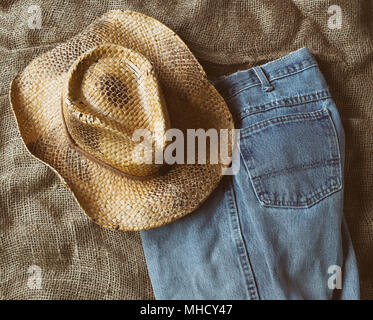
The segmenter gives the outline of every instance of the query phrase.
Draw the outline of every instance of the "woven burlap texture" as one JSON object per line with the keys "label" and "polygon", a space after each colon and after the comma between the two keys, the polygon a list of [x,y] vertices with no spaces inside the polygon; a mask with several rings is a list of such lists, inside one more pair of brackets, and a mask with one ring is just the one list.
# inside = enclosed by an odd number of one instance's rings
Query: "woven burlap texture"
{"label": "woven burlap texture", "polygon": [[[32,1],[3,1],[0,6],[1,81],[0,173],[2,181],[0,192],[1,201],[0,268],[0,296],[4,298],[136,298],[152,297],[151,290],[137,233],[114,232],[101,229],[85,218],[68,192],[63,188],[56,175],[28,155],[20,140],[7,98],[8,85],[11,79],[35,57],[75,35],[96,18],[111,9],[125,9],[139,11],[160,20],[180,35],[203,64],[208,75],[219,75],[272,60],[305,45],[315,56],[329,85],[343,120],[346,134],[345,211],[358,259],[361,283],[362,298],[373,298],[373,101],[373,43],[372,39],[373,21],[373,3],[369,0],[352,1],[348,0],[319,1],[289,0],[268,0],[236,1],[212,0],[200,2],[189,1],[102,1],[92,4],[88,1]],[[27,268],[33,264],[40,265],[43,271],[43,290],[30,290],[27,286]],[[38,4],[42,9],[42,30],[32,30],[27,27],[29,6]],[[339,5],[342,10],[342,29],[329,29],[328,24],[330,5]]]}

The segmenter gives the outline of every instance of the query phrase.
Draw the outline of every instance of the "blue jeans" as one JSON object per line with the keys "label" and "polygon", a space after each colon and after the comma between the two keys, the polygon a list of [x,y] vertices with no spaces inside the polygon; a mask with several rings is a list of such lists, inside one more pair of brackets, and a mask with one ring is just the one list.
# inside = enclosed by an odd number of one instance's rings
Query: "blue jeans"
{"label": "blue jeans", "polygon": [[162,227],[141,232],[146,260],[156,299],[359,299],[359,282],[355,256],[343,213],[343,192],[344,134],[338,111],[315,60],[306,48],[302,48],[280,59],[218,79],[213,83],[226,101],[236,121],[236,128],[240,128],[240,168],[237,174],[224,177],[218,188],[194,213]]}

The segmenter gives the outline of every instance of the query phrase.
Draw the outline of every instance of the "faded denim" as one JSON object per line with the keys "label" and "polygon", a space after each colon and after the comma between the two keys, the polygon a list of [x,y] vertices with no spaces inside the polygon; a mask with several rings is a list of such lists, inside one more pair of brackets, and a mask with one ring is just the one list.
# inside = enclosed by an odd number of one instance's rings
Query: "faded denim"
{"label": "faded denim", "polygon": [[[343,213],[343,194],[344,134],[338,111],[315,60],[305,47],[277,60],[215,80],[214,85],[225,99],[235,119],[237,128],[241,128],[240,149],[240,170],[236,175],[224,177],[219,187],[195,212],[181,219],[159,228],[141,232],[146,260],[156,299],[359,299],[359,282],[355,255]],[[342,274],[342,289],[328,288],[329,266],[341,266]]]}

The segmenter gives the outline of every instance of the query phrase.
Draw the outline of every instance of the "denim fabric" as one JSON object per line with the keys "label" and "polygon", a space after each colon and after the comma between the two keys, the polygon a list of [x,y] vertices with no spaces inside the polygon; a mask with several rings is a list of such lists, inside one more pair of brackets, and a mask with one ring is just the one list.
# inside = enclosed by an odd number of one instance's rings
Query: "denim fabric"
{"label": "denim fabric", "polygon": [[[240,140],[240,169],[235,176],[225,176],[217,189],[195,212],[166,226],[141,232],[146,260],[156,299],[359,299],[359,282],[355,256],[343,213],[343,190],[344,134],[338,111],[315,60],[306,48],[302,48],[280,59],[218,79],[214,84],[226,101],[236,121],[236,127],[241,129]],[[333,275],[329,268],[335,266],[341,267],[341,289],[328,287],[328,281]]]}

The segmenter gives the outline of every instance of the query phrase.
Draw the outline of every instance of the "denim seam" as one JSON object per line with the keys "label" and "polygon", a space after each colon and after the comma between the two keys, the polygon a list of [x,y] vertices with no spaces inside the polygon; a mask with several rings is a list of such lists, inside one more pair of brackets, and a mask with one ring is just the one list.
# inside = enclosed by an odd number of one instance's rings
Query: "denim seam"
{"label": "denim seam", "polygon": [[235,115],[235,118],[241,119],[241,120],[250,115],[258,113],[267,111],[278,108],[289,107],[305,104],[322,100],[331,98],[331,96],[328,89],[324,89],[324,90],[313,93],[300,96],[291,97],[283,98],[279,100],[272,101],[263,105],[255,106],[248,107],[244,110]]}
{"label": "denim seam", "polygon": [[297,74],[306,70],[314,67],[318,67],[318,65],[317,64],[313,64],[305,67],[294,72],[286,73],[285,74],[276,76],[272,78],[273,77],[269,76],[269,81],[272,81],[284,78],[292,75]]}
{"label": "denim seam", "polygon": [[239,220],[238,215],[238,210],[235,202],[233,193],[234,193],[232,182],[230,179],[230,181],[227,194],[229,213],[234,241],[238,252],[239,258],[244,275],[248,290],[250,299],[253,300],[258,300],[260,299],[258,291],[250,260],[245,243],[243,238],[242,231]]}
{"label": "denim seam", "polygon": [[241,138],[245,138],[246,137],[257,133],[269,127],[290,122],[297,122],[307,120],[311,121],[312,120],[320,120],[327,117],[328,113],[325,108],[317,111],[305,113],[289,114],[291,115],[280,116],[262,121],[256,123],[252,125],[240,130]]}
{"label": "denim seam", "polygon": [[[313,64],[308,66],[294,72],[284,74],[284,75],[279,76],[272,78],[270,75],[268,78],[269,82],[277,80],[290,76],[297,74],[313,67],[317,67],[319,65],[315,64]],[[232,93],[227,96],[225,100],[228,102],[231,99],[242,92],[252,87],[259,86],[261,86],[261,82],[259,80],[259,83],[252,83]],[[236,85],[238,84],[234,84],[233,87]],[[244,80],[247,81],[248,79]]]}
{"label": "denim seam", "polygon": [[289,173],[303,169],[309,169],[318,168],[323,166],[328,165],[332,166],[339,165],[340,159],[338,158],[330,158],[332,159],[327,159],[323,161],[320,161],[312,162],[308,164],[303,164],[279,170],[275,170],[267,171],[257,176],[253,176],[252,179],[257,179],[271,177],[277,176],[283,173]]}
{"label": "denim seam", "polygon": [[290,208],[292,206],[296,208],[307,208],[311,207],[318,202],[337,191],[341,190],[342,186],[341,181],[337,177],[337,183],[330,183],[329,185],[321,187],[315,191],[305,196],[307,200],[301,201],[289,201],[273,200],[269,200],[264,197],[268,196],[268,192],[264,191],[259,186],[260,191],[258,193],[259,198],[264,206],[286,206]]}
{"label": "denim seam", "polygon": [[[307,66],[314,65],[318,66],[317,62],[313,57],[308,55],[306,58],[302,52],[299,56],[298,52],[294,52],[287,55],[274,60],[269,61],[259,66],[271,74],[286,74],[289,67],[294,67],[297,71],[300,68],[304,68]],[[232,81],[232,77],[236,74],[234,73],[228,75],[222,76],[217,79],[217,83],[222,82],[220,81],[227,80]],[[248,70],[239,70],[236,72],[243,72]],[[301,60],[297,60],[298,57],[301,57]],[[232,85],[236,85],[236,83],[232,83]],[[278,68],[278,66],[279,65],[282,67]]]}
{"label": "denim seam", "polygon": [[334,122],[330,114],[330,111],[326,108],[327,111],[330,119],[330,125],[334,134],[334,138],[336,139],[337,143],[337,148],[338,156],[340,160],[339,165],[339,177],[341,181],[342,186],[343,188],[343,180],[342,163],[342,158],[339,143],[339,139],[337,131],[335,127]]}

